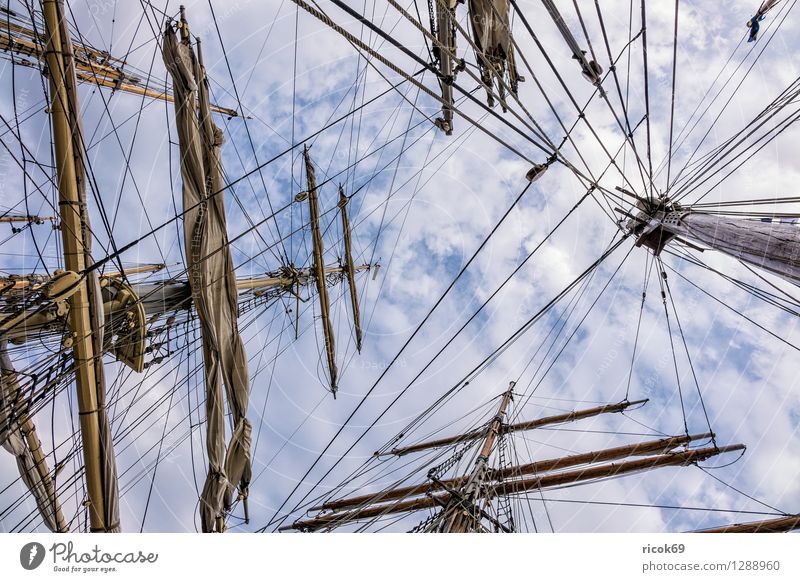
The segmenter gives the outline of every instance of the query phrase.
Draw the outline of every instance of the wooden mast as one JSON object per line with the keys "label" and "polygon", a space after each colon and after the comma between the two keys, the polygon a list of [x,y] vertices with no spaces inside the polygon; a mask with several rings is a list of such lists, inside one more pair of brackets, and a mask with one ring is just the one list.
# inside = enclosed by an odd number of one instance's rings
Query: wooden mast
{"label": "wooden mast", "polygon": [[[114,464],[114,455],[109,440],[103,438],[105,419],[105,394],[102,352],[97,350],[100,333],[97,318],[102,313],[96,272],[85,273],[92,261],[90,256],[91,232],[89,228],[83,178],[83,150],[72,47],[67,31],[63,0],[42,0],[47,37],[47,63],[51,97],[51,111],[59,194],[59,203],[65,266],[69,271],[83,275],[69,301],[69,325],[72,335],[77,391],[91,530],[95,532],[118,531],[119,523],[109,523],[109,503],[116,503],[117,484],[107,482],[109,463]],[[109,492],[114,499],[107,498]]]}
{"label": "wooden mast", "polygon": [[436,5],[436,38],[439,45],[433,47],[434,56],[439,62],[439,82],[442,94],[442,117],[435,119],[435,125],[447,135],[452,135],[453,127],[453,84],[456,72],[451,54],[456,54],[456,41],[453,22],[457,0],[437,0]]}
{"label": "wooden mast", "polygon": [[793,224],[776,223],[714,215],[691,211],[686,213],[670,213],[664,218],[663,229],[670,233],[681,237],[698,244],[705,245],[757,267],[776,274],[796,285],[800,285],[800,228]]}
{"label": "wooden mast", "polygon": [[513,389],[516,383],[511,381],[507,391],[503,394],[497,413],[488,426],[483,444],[472,471],[462,491],[463,500],[459,500],[452,510],[454,514],[442,530],[449,533],[463,533],[476,529],[481,517],[477,514],[475,504],[479,502],[479,496],[488,472],[488,461],[494,445],[501,433],[508,406],[513,398]]}
{"label": "wooden mast", "polygon": [[356,268],[353,261],[352,250],[351,231],[347,211],[347,206],[349,199],[344,192],[343,186],[340,183],[339,190],[339,205],[341,213],[343,234],[345,249],[345,257],[343,267],[347,278],[352,309],[357,350],[360,354],[362,347],[362,330],[360,320],[360,314],[357,289],[355,282],[355,272]]}
{"label": "wooden mast", "polygon": [[637,237],[636,245],[650,248],[657,257],[670,241],[676,239],[700,250],[706,246],[761,269],[769,271],[796,285],[800,285],[800,229],[796,224],[786,223],[766,222],[698,212],[675,203],[664,197],[656,199],[646,199],[621,189],[624,193],[637,199],[638,212],[635,216],[622,210],[616,209],[629,218],[625,227]]}
{"label": "wooden mast", "polygon": [[318,293],[326,353],[330,377],[330,389],[335,399],[337,388],[337,368],[335,360],[335,349],[333,328],[330,316],[330,305],[325,278],[325,266],[323,260],[323,241],[320,226],[318,196],[314,169],[307,146],[303,148],[307,174],[309,207],[313,246],[314,260],[313,266]]}

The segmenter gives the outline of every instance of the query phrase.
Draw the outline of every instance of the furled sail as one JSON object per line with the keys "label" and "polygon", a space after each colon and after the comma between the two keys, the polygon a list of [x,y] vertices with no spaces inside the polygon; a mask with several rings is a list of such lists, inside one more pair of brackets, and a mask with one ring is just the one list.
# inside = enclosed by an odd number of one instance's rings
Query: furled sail
{"label": "furled sail", "polygon": [[54,485],[33,421],[25,413],[17,414],[18,410],[26,408],[17,378],[17,374],[7,353],[7,340],[3,339],[0,343],[0,412],[0,446],[15,456],[21,479],[35,499],[37,507],[46,527],[52,532],[67,532],[67,527],[55,491]]}
{"label": "furled sail", "polygon": [[511,44],[509,29],[509,0],[470,0],[469,5],[471,18],[474,28],[474,35],[476,43],[487,56],[493,59],[505,59],[509,53]]}
{"label": "furled sail", "polygon": [[758,14],[764,14],[771,9],[777,4],[779,0],[764,0],[758,10]]}
{"label": "furled sail", "polygon": [[[170,23],[166,28],[163,41],[163,59],[172,78],[175,98],[176,122],[179,136],[183,190],[184,230],[189,281],[202,332],[206,390],[208,472],[200,503],[201,524],[203,532],[224,531],[224,514],[232,505],[234,488],[238,486],[240,499],[246,500],[251,476],[251,426],[245,415],[249,398],[249,380],[246,355],[237,324],[238,306],[232,256],[228,245],[220,154],[223,137],[221,130],[212,123],[207,86],[199,46],[197,57],[190,44],[186,20],[182,17],[179,26],[181,33],[180,42]],[[233,419],[233,433],[225,451],[223,383],[227,394],[227,403]]]}
{"label": "furled sail", "polygon": [[[469,12],[472,25],[474,41],[478,55],[478,63],[482,73],[482,81],[490,88],[496,76],[499,80],[499,94],[502,100],[505,93],[503,80],[507,73],[509,85],[512,92],[516,93],[518,83],[521,79],[517,74],[515,65],[509,19],[510,0],[469,0]],[[490,107],[494,101],[490,93],[488,99]]]}

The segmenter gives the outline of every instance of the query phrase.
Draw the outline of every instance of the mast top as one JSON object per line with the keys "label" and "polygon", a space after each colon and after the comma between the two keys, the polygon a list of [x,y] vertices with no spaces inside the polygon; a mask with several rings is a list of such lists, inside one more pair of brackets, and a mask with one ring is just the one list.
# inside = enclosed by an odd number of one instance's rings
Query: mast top
{"label": "mast top", "polygon": [[190,42],[190,38],[189,27],[185,12],[185,6],[181,4],[180,9],[180,20],[178,24],[178,30],[180,31],[181,41],[184,44],[188,45]]}

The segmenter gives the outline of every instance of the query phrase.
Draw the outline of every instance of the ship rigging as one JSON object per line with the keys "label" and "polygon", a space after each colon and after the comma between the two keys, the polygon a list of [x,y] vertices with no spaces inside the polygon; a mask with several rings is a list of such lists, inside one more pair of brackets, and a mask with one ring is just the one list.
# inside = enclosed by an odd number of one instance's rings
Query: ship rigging
{"label": "ship rigging", "polygon": [[[570,510],[580,506],[577,529],[621,528],[613,513],[630,507],[644,517],[632,527],[714,531],[789,531],[800,526],[781,464],[796,470],[796,323],[800,310],[800,200],[790,192],[797,170],[769,156],[798,133],[800,81],[781,73],[773,43],[796,14],[794,0],[763,2],[742,32],[739,14],[707,34],[730,34],[710,85],[688,73],[701,51],[685,34],[695,10],[677,0],[669,20],[634,1],[612,20],[601,3],[499,0],[353,3],[305,1],[259,7],[272,18],[255,25],[247,7],[143,1],[136,6],[112,2],[84,12],[62,0],[18,1],[0,10],[0,53],[4,60],[0,228],[7,228],[0,279],[0,443],[6,451],[0,488],[0,524],[4,531],[320,531],[511,532],[574,528]],[[745,92],[757,83],[755,70],[768,79],[755,106]]]}

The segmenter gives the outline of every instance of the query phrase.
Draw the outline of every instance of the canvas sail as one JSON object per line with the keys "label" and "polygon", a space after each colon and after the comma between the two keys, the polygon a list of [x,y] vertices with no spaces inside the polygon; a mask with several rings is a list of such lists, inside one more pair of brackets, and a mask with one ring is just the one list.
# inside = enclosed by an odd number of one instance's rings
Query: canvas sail
{"label": "canvas sail", "polygon": [[54,485],[33,422],[25,415],[18,415],[17,410],[25,407],[19,405],[24,404],[16,372],[8,355],[6,340],[0,340],[0,365],[2,369],[0,375],[0,446],[15,456],[21,480],[33,496],[40,514],[46,527],[53,532],[66,532],[66,527],[63,515],[55,493]]}
{"label": "canvas sail", "polygon": [[502,62],[509,56],[511,43],[509,31],[509,0],[469,0],[470,14],[473,25],[475,43],[491,62]]}
{"label": "canvas sail", "polygon": [[[184,228],[188,273],[194,303],[201,326],[205,369],[207,432],[206,438],[209,468],[200,503],[201,524],[203,532],[224,531],[224,515],[233,502],[233,491],[237,485],[242,499],[246,499],[251,473],[251,426],[245,415],[249,398],[249,380],[246,355],[237,325],[237,292],[232,260],[227,237],[220,152],[223,139],[222,131],[212,123],[204,70],[188,41],[188,32],[180,42],[169,24],[164,35],[163,58],[173,81],[177,126],[180,144]],[[233,431],[226,451],[225,440],[223,384],[233,422]]]}

